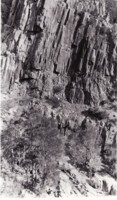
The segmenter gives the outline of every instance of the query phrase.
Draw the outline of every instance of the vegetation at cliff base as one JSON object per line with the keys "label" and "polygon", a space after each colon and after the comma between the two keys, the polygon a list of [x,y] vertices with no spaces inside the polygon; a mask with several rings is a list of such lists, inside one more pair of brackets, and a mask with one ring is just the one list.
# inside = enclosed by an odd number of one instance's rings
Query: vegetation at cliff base
{"label": "vegetation at cliff base", "polygon": [[52,118],[48,119],[44,117],[38,112],[31,113],[27,115],[27,119],[24,120],[22,119],[16,123],[15,121],[11,121],[10,125],[7,130],[3,133],[1,137],[2,145],[2,157],[6,159],[9,165],[12,174],[14,173],[22,171],[22,173],[24,180],[22,183],[25,187],[38,192],[39,193],[47,185],[51,183],[52,185],[56,183],[59,179],[59,171],[57,166],[57,162],[60,158],[62,153],[62,143],[59,134],[58,130],[54,121]]}

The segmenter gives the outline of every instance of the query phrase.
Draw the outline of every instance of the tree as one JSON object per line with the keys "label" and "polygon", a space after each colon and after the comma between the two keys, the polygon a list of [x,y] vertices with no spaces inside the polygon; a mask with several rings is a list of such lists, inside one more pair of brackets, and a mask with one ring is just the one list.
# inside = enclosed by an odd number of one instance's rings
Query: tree
{"label": "tree", "polygon": [[[59,176],[57,166],[57,162],[60,158],[62,153],[62,144],[59,132],[53,119],[52,118],[48,119],[47,118],[42,116],[38,111],[34,111],[34,113],[32,109],[32,112],[28,113],[26,117],[26,120],[20,120],[20,125],[15,125],[13,120],[9,127],[2,135],[2,148],[3,156],[13,168],[13,172],[15,173],[15,169],[21,168],[23,170],[23,174],[26,178],[26,182],[25,186],[31,188],[29,189],[34,189],[37,183],[40,185],[40,191],[45,186],[47,181],[50,180],[54,183],[55,179],[59,179]],[[23,130],[22,135],[20,133],[20,128],[24,129]]]}
{"label": "tree", "polygon": [[110,154],[111,155],[107,156],[106,160],[107,158],[109,168],[109,172],[111,175],[112,176],[116,179],[117,179],[117,157],[116,159],[117,155],[117,150],[116,145],[110,148]]}
{"label": "tree", "polygon": [[[88,124],[86,129],[83,129],[79,127],[76,132],[71,134],[68,138],[68,143],[66,149],[67,154],[68,154],[73,162],[82,168],[84,167],[84,169],[90,171],[91,177],[92,175],[93,168],[96,171],[100,170],[102,165],[101,164],[100,152],[100,148],[97,144],[96,146],[97,133],[97,129],[90,125],[89,126]],[[98,161],[98,165],[97,163]]]}
{"label": "tree", "polygon": [[77,138],[76,135],[77,134],[75,131],[74,135],[72,132],[72,137],[68,137],[68,142],[66,146],[66,154],[68,154],[68,155],[71,159],[72,163],[78,166],[83,166],[85,164],[86,160],[86,155],[85,151],[86,152],[84,147],[83,147],[81,142],[78,136]]}
{"label": "tree", "polygon": [[91,158],[90,158],[88,163],[89,167],[89,177],[92,178],[92,177],[95,173],[96,171],[100,171],[102,168],[102,163],[100,155],[98,154],[99,153],[94,151],[94,153],[92,153]]}

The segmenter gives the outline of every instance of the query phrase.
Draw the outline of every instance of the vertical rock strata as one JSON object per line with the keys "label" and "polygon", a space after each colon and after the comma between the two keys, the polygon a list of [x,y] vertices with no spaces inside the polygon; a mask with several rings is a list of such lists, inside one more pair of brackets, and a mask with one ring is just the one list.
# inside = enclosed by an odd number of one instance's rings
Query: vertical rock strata
{"label": "vertical rock strata", "polygon": [[[31,89],[42,92],[44,96],[51,94],[53,86],[60,84],[62,84],[64,88],[63,93],[63,98],[67,99],[69,102],[78,103],[84,103],[90,105],[99,104],[100,101],[112,98],[112,92],[117,79],[117,22],[111,23],[110,24],[108,12],[105,5],[105,0],[82,0],[84,1],[76,0],[34,0],[12,0],[8,2],[4,0],[2,3],[2,23],[3,21],[2,30],[3,31],[2,38],[2,70],[3,84],[2,88],[9,88],[13,87],[14,83],[19,81],[23,83],[27,81]],[[73,89],[74,84],[74,95],[70,97],[70,94]]]}
{"label": "vertical rock strata", "polygon": [[[56,168],[60,170],[60,182],[64,182],[63,189],[61,186],[62,195],[66,194],[85,195],[111,195],[116,193],[117,187],[115,180],[117,177],[116,171],[117,133],[117,40],[117,0],[2,0],[2,45],[1,62],[2,84],[2,114],[0,120],[2,123],[2,141],[8,142],[2,145],[9,156],[12,149],[11,158],[17,157],[12,140],[15,135],[14,144],[18,147],[23,147],[23,159],[25,160],[27,154],[31,155],[31,169],[29,164],[30,175],[26,171],[26,176],[22,175],[22,179],[27,176],[26,189],[29,176],[33,185],[33,172],[32,160],[36,158],[35,163],[41,150],[40,133],[42,129],[42,139],[45,143],[43,146],[45,154],[44,169],[48,160],[46,153],[45,146],[53,152],[58,152],[59,145],[55,138],[60,136],[62,144],[61,158],[56,160],[57,164]],[[42,159],[39,165],[35,164],[35,194],[43,190],[40,186],[41,180],[46,179],[45,169],[41,171]],[[80,170],[88,171],[93,173],[93,169],[92,165],[93,161],[102,171],[99,176],[100,169],[96,169],[95,177],[91,177],[89,184],[88,182],[90,174],[83,174]],[[20,160],[16,160],[16,170],[23,166],[21,159],[20,149],[19,154]],[[6,161],[2,159],[3,167],[2,174],[6,174],[5,177],[10,176],[5,171],[7,168]],[[27,139],[31,132],[31,151],[25,147],[29,143]],[[14,174],[16,183],[18,180],[15,170],[11,172],[13,180],[13,189],[14,187]],[[54,196],[56,184],[54,182],[52,188]],[[43,185],[47,194],[51,195],[46,189],[46,181]],[[56,145],[53,149],[49,148],[51,143]],[[46,121],[51,121],[51,125],[46,126]],[[46,133],[48,134],[47,139],[47,144],[44,138]],[[3,159],[9,160],[9,158],[3,154]],[[34,146],[34,157],[31,153]],[[21,141],[18,146],[17,137]],[[51,159],[52,167],[55,159]],[[21,192],[17,192],[19,196],[24,194]],[[58,136],[52,135],[58,131]],[[40,178],[36,180],[37,172]],[[3,186],[8,189],[9,180],[8,184]],[[52,168],[52,175],[56,177]],[[12,146],[6,146],[9,142]],[[39,167],[36,172],[36,166]],[[39,141],[36,141],[36,136]],[[23,188],[26,185],[22,184]],[[42,115],[44,117],[44,124]],[[87,167],[91,164],[90,168]],[[11,140],[7,139],[11,137]],[[109,173],[111,177],[108,177]]]}

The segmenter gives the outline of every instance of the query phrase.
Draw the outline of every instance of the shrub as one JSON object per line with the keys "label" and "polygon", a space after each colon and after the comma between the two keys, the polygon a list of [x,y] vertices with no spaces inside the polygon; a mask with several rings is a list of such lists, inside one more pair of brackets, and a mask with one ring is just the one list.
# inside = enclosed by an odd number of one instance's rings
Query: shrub
{"label": "shrub", "polygon": [[114,146],[110,148],[110,154],[108,155],[107,153],[105,157],[105,163],[106,161],[105,165],[106,164],[108,168],[108,173],[114,178],[115,178],[116,181],[117,177],[117,166],[116,151],[116,146]]}
{"label": "shrub", "polygon": [[[62,145],[58,130],[55,123],[53,119],[48,119],[44,117],[43,117],[37,112],[33,112],[28,114],[28,119],[25,121],[21,120],[20,125],[18,124],[11,123],[8,128],[2,135],[1,139],[2,143],[2,148],[3,156],[8,162],[11,168],[13,173],[15,173],[15,169],[21,168],[19,169],[23,170],[23,173],[24,177],[26,177],[23,184],[27,187],[32,190],[33,188],[33,191],[38,183],[38,188],[39,192],[45,186],[48,180],[55,182],[55,180],[59,178],[59,176],[57,166],[57,162],[60,158],[62,151]],[[21,127],[24,130],[22,134],[21,136],[20,131]]]}
{"label": "shrub", "polygon": [[78,128],[76,132],[72,133],[68,138],[68,143],[66,146],[66,152],[70,157],[72,162],[83,169],[87,170],[90,172],[92,177],[93,171],[95,172],[101,170],[102,166],[100,154],[100,147],[96,145],[97,130],[94,127],[90,126],[84,130],[80,128]]}
{"label": "shrub", "polygon": [[53,89],[53,94],[57,94],[61,93],[61,92],[63,89],[64,88],[60,85],[56,86],[54,86]]}
{"label": "shrub", "polygon": [[47,100],[47,104],[48,103],[54,108],[52,109],[57,108],[61,105],[61,100],[54,96],[55,97],[51,97],[51,98]]}

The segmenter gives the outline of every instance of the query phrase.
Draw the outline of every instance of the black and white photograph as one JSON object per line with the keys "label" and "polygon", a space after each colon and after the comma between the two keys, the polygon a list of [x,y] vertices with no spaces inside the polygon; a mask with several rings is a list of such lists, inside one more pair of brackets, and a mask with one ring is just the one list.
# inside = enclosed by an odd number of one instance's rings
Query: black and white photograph
{"label": "black and white photograph", "polygon": [[1,0],[0,4],[1,10],[1,35],[0,60],[1,64],[0,71],[0,199],[21,198],[28,200],[33,198],[42,199],[68,199],[97,198],[117,198],[117,0]]}

